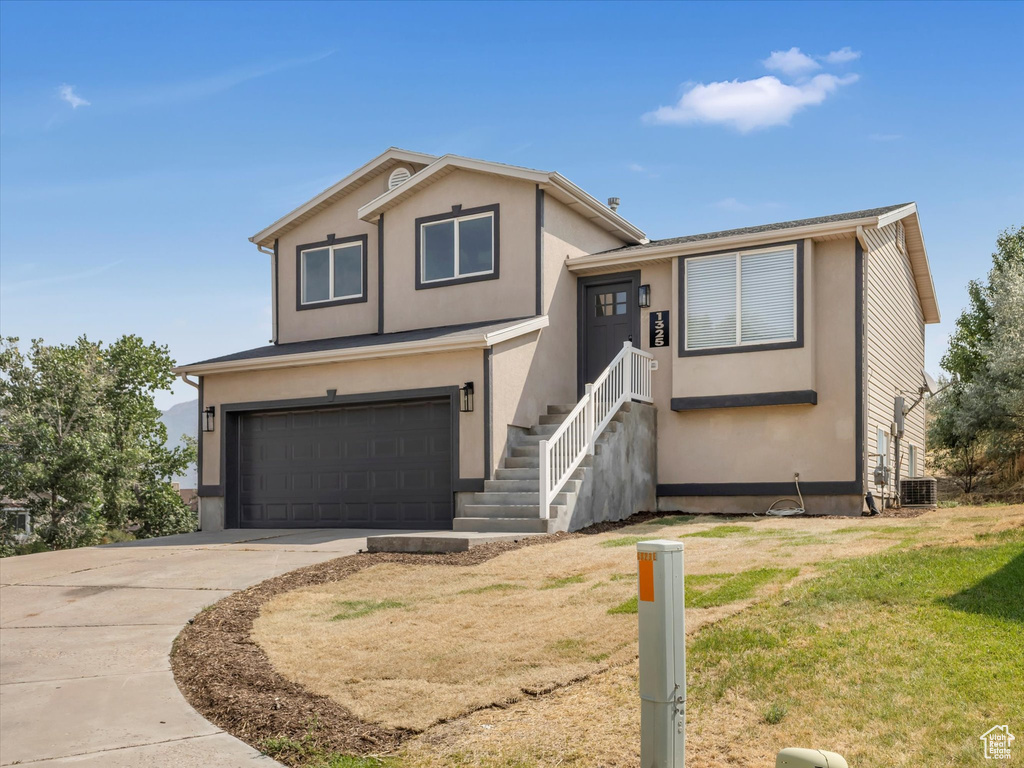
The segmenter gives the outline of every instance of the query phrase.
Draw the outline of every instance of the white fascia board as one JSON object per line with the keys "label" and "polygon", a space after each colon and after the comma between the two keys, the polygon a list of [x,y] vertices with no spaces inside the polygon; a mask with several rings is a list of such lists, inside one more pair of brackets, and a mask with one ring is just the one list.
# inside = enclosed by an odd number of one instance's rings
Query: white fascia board
{"label": "white fascia board", "polygon": [[649,241],[645,233],[616,212],[612,210],[581,188],[557,172],[552,172],[550,176],[550,183],[564,191],[597,216],[605,221],[614,229],[640,245]]}
{"label": "white fascia board", "polygon": [[547,327],[549,320],[547,316],[538,316],[509,327],[490,332],[450,338],[440,338],[346,349],[300,353],[263,358],[255,358],[181,366],[173,369],[174,374],[203,375],[294,367],[364,360],[392,358],[413,355],[450,352],[484,348]]}
{"label": "white fascia board", "polygon": [[406,182],[386,192],[358,209],[357,216],[366,221],[372,222],[398,197],[423,184],[436,174],[446,169],[453,168],[493,174],[516,178],[540,184],[548,180],[549,174],[540,171],[514,166],[505,165],[453,155],[445,155],[412,176]]}
{"label": "white fascia board", "polygon": [[871,217],[862,219],[834,222],[791,228],[758,232],[726,237],[649,247],[633,252],[598,254],[567,259],[565,263],[570,272],[578,272],[622,264],[640,263],[713,250],[720,250],[784,238],[788,240],[793,240],[829,234],[855,233],[858,226],[875,226],[877,218]]}
{"label": "white fascia board", "polygon": [[391,147],[338,182],[305,203],[296,208],[253,236],[248,239],[257,245],[270,237],[293,220],[325,201],[342,189],[373,170],[380,165],[390,160],[428,164],[436,161],[436,156]]}
{"label": "white fascia board", "polygon": [[888,225],[905,218],[917,212],[916,203],[911,203],[903,207],[878,216],[877,227],[881,229]]}

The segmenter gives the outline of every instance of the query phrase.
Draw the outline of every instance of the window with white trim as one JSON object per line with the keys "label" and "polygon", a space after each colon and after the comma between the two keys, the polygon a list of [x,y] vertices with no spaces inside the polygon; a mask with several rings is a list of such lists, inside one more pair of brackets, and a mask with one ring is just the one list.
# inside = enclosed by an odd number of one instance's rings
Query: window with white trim
{"label": "window with white trim", "polygon": [[311,304],[361,298],[363,294],[363,272],[364,264],[363,243],[358,241],[312,248],[300,252],[301,266],[301,304]]}
{"label": "window with white trim", "polygon": [[495,236],[495,217],[492,211],[482,213],[448,218],[439,221],[420,223],[421,283],[434,283],[489,275],[494,272]]}
{"label": "window with white trim", "polygon": [[797,340],[797,251],[795,245],[754,251],[731,253],[684,259],[685,350],[693,350],[793,342]]}

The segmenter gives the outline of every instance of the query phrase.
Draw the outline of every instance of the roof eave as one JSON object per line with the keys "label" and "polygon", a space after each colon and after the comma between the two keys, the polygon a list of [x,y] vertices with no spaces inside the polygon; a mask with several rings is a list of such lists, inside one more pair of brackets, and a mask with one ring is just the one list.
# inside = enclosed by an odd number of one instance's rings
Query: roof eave
{"label": "roof eave", "polygon": [[415,163],[430,164],[436,160],[437,156],[391,147],[338,182],[283,216],[264,229],[250,237],[249,240],[258,246],[270,246],[276,234],[295,219],[329,199],[340,190],[353,183],[383,164],[392,160]]}
{"label": "roof eave", "polygon": [[266,357],[204,363],[196,363],[177,367],[172,370],[177,375],[203,375],[307,366],[343,362],[400,357],[411,355],[441,353],[484,348],[537,331],[550,325],[547,314],[527,319],[514,325],[487,332],[456,338],[438,338],[335,350],[327,350]]}
{"label": "roof eave", "polygon": [[570,202],[587,210],[587,218],[593,220],[604,229],[614,233],[624,241],[638,244],[648,242],[645,233],[560,174],[507,165],[449,154],[439,158],[404,183],[360,207],[357,213],[358,217],[370,223],[375,222],[383,212],[398,204],[415,190],[439,174],[454,169],[505,176],[537,184],[543,189],[555,190],[561,194],[564,202]]}

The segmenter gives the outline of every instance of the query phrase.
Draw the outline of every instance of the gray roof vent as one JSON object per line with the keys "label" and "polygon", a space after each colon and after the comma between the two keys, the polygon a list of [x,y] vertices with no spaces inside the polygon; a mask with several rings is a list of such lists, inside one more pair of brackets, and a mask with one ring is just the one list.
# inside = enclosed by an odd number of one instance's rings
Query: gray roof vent
{"label": "gray roof vent", "polygon": [[411,177],[411,173],[407,168],[401,167],[397,167],[391,174],[388,181],[388,187],[389,191],[400,185],[406,181]]}
{"label": "gray roof vent", "polygon": [[620,197],[608,197],[608,207],[614,212],[616,212],[620,204]]}

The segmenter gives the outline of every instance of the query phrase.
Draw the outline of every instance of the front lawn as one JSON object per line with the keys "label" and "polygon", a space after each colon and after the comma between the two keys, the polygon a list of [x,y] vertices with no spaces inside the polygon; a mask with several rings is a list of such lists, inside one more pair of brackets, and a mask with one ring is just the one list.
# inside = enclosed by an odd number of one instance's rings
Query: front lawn
{"label": "front lawn", "polygon": [[[847,520],[679,519],[655,520],[604,534],[572,537],[508,552],[470,567],[381,562],[336,581],[282,593],[265,604],[251,631],[277,672],[374,724],[422,731],[388,759],[388,766],[633,766],[638,762],[638,703],[636,688],[635,541],[651,538],[684,538],[689,662],[688,765],[769,765],[781,746],[798,745],[836,749],[856,765],[966,765],[980,756],[978,736],[994,724],[1021,722],[1024,713],[1015,692],[1024,689],[1024,532],[1024,506],[993,509],[940,510],[915,519]],[[327,765],[339,755],[301,758],[299,750],[264,746],[292,765]]]}

